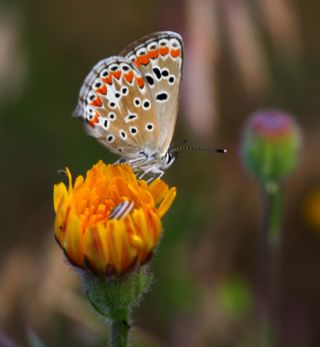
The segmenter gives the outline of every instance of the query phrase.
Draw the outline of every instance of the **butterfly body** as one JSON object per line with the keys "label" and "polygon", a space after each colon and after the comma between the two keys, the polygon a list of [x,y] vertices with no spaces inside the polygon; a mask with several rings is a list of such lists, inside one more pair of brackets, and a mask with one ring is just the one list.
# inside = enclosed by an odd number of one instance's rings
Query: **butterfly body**
{"label": "butterfly body", "polygon": [[174,161],[174,155],[168,151],[173,135],[177,116],[182,74],[183,56],[183,44],[180,35],[172,32],[157,32],[133,43],[117,56],[107,58],[102,60],[95,65],[86,78],[81,89],[75,115],[85,122],[87,132],[113,152],[121,156],[121,161],[128,162],[141,177],[149,173],[151,177],[161,176],[164,172]]}

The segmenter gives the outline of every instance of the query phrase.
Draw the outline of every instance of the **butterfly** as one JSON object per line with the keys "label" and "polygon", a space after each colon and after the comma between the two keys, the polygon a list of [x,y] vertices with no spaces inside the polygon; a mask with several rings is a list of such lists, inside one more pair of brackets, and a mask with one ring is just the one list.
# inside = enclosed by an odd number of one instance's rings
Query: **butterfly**
{"label": "butterfly", "polygon": [[134,42],[126,48],[117,56],[112,56],[98,62],[87,75],[81,88],[75,116],[84,121],[88,134],[94,137],[111,151],[121,156],[119,162],[126,162],[130,164],[135,172],[139,174],[139,179],[148,174],[152,178],[161,177],[167,168],[171,166],[175,159],[175,152],[169,151],[176,123],[181,86],[184,50],[183,49],[183,41],[180,35],[174,32],[163,31],[154,33]]}

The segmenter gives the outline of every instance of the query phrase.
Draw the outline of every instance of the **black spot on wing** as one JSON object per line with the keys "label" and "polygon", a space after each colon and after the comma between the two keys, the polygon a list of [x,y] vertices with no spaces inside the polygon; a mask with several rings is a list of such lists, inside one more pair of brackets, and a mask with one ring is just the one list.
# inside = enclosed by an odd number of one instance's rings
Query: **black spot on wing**
{"label": "black spot on wing", "polygon": [[158,67],[154,67],[153,70],[154,74],[156,75],[157,79],[161,79],[161,72],[159,68]]}
{"label": "black spot on wing", "polygon": [[154,78],[153,80],[152,76],[148,75],[146,75],[146,79],[149,85],[152,86],[154,85]]}
{"label": "black spot on wing", "polygon": [[162,93],[158,93],[156,96],[156,99],[159,101],[164,101],[168,99],[168,93],[164,92],[160,92]]}

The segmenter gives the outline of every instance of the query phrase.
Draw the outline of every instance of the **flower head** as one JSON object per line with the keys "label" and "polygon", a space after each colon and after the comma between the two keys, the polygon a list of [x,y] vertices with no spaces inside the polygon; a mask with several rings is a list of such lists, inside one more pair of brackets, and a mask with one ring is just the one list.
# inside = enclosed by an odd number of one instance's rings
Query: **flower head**
{"label": "flower head", "polygon": [[162,180],[158,179],[149,184],[143,180],[137,180],[130,166],[126,164],[118,165],[107,165],[100,161],[87,172],[86,177],[78,176],[73,186],[70,170],[66,170],[69,182],[69,188],[63,183],[55,184],[54,189],[54,209],[56,214],[55,227],[55,236],[58,242],[63,249],[68,259],[75,265],[81,268],[88,268],[97,274],[121,274],[136,263],[141,265],[147,262],[158,243],[162,232],[161,218],[170,207],[175,197],[176,189],[168,187]]}
{"label": "flower head", "polygon": [[293,118],[282,111],[276,110],[262,110],[252,115],[249,119],[245,127],[242,148],[242,154],[244,162],[249,171],[258,178],[261,182],[272,182],[277,181],[291,173],[296,166],[298,161],[301,144],[301,136],[299,127]]}

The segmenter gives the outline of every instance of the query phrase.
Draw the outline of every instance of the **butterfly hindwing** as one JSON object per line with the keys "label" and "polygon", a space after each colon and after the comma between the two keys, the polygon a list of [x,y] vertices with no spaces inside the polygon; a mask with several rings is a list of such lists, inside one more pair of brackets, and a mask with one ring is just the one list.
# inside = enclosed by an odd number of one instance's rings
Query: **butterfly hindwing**
{"label": "butterfly hindwing", "polygon": [[89,134],[95,137],[112,151],[126,158],[135,158],[143,151],[153,152],[157,150],[159,143],[160,129],[156,115],[156,110],[152,107],[153,101],[149,86],[146,82],[141,71],[134,66],[131,61],[124,57],[118,56],[105,59],[96,64],[86,78],[80,91],[80,96],[75,115],[84,120]]}
{"label": "butterfly hindwing", "polygon": [[160,32],[152,34],[134,43],[120,53],[130,60],[136,68],[140,70],[145,80],[149,87],[158,121],[160,130],[160,135],[158,147],[158,151],[161,157],[168,151],[173,135],[178,109],[179,97],[181,86],[183,62],[183,44],[182,39],[178,33],[168,32]]}

